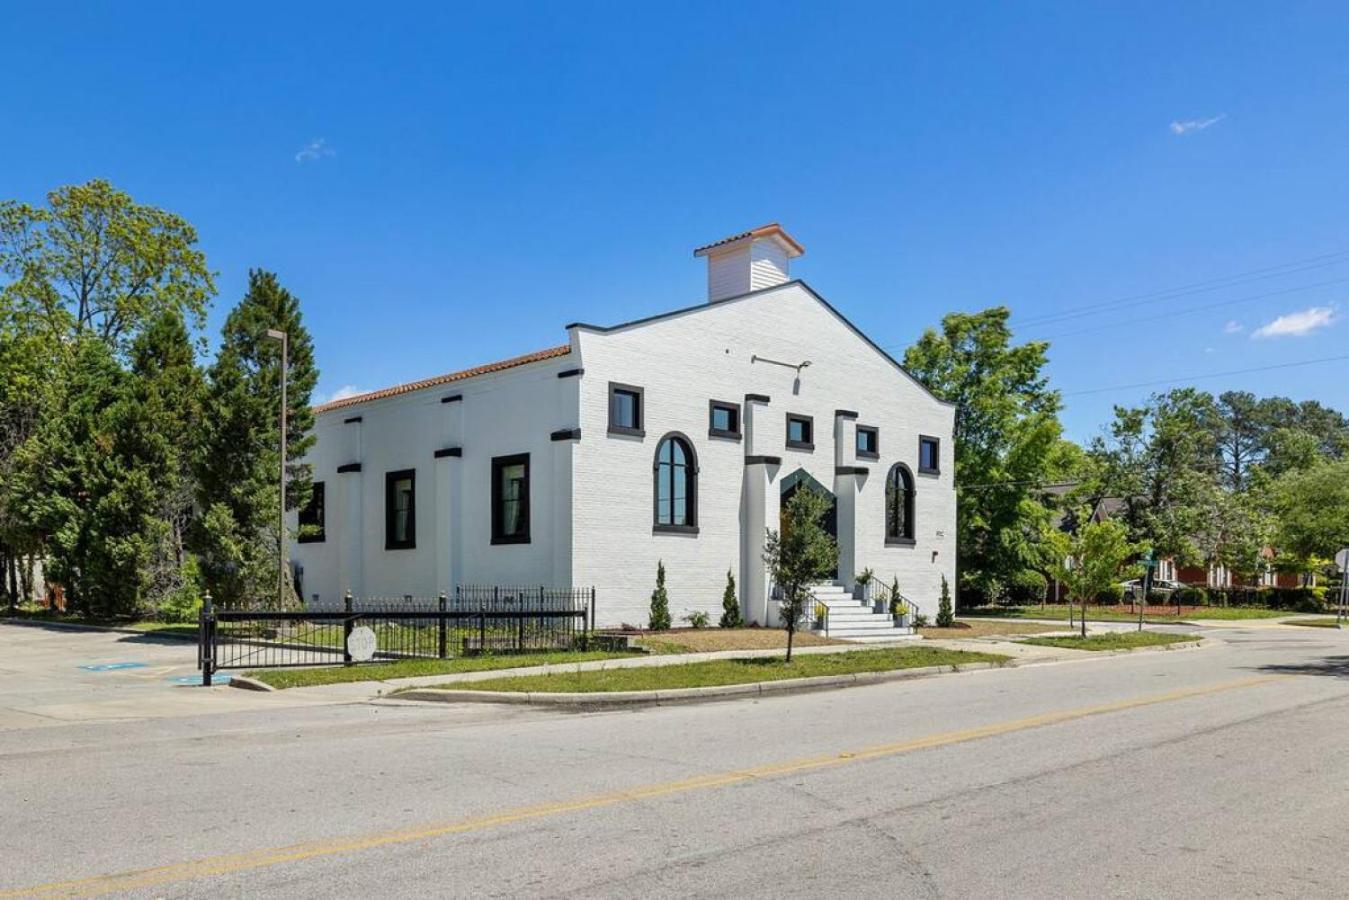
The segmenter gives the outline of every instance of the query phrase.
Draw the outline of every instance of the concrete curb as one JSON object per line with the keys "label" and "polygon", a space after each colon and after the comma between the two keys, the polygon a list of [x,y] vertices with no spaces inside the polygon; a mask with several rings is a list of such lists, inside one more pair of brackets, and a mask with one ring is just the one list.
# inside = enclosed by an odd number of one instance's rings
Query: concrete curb
{"label": "concrete curb", "polygon": [[62,622],[6,616],[0,618],[0,624],[14,624],[26,627],[53,628],[76,631],[114,633],[159,638],[196,643],[198,637],[166,632],[140,630],[129,628],[78,623]]}
{"label": "concrete curb", "polygon": [[261,681],[241,675],[231,674],[228,686],[252,691],[265,692],[277,692],[278,689]]}
{"label": "concrete curb", "polygon": [[507,692],[464,690],[416,689],[401,691],[389,696],[394,699],[453,703],[458,702],[576,707],[593,706],[656,705],[703,702],[739,697],[789,694],[911,679],[943,674],[1015,666],[1014,661],[1003,663],[980,662],[954,665],[943,665],[886,671],[812,677],[744,684],[643,691],[566,693],[552,692]]}

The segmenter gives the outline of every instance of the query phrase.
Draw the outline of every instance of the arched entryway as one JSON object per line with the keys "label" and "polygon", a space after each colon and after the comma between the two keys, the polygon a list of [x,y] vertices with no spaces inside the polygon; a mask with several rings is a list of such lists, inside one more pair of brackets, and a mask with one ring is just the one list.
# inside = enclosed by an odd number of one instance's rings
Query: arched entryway
{"label": "arched entryway", "polygon": [[[780,511],[779,530],[786,530],[785,511],[788,503],[798,490],[807,487],[825,495],[831,502],[822,523],[825,530],[837,541],[838,535],[838,503],[836,495],[803,469],[799,468],[781,480],[780,489]],[[837,567],[829,574],[830,578],[837,578]]]}

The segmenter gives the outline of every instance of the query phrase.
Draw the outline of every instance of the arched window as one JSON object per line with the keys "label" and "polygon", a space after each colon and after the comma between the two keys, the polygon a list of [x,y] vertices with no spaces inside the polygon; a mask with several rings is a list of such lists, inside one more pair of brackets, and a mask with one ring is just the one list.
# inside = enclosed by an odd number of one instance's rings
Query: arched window
{"label": "arched window", "polygon": [[913,477],[908,468],[903,463],[896,463],[889,471],[886,482],[886,544],[914,544],[914,498],[915,494]]}
{"label": "arched window", "polygon": [[683,434],[673,433],[662,438],[657,447],[654,469],[654,529],[658,531],[697,532],[697,463],[691,444]]}

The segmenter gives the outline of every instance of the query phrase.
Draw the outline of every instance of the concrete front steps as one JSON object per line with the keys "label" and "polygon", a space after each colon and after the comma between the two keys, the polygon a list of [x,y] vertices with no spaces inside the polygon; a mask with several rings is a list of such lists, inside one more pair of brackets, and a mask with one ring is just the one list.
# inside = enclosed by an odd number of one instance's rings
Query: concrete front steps
{"label": "concrete front steps", "polygon": [[831,638],[857,642],[887,642],[911,639],[920,639],[913,628],[896,626],[890,613],[874,613],[871,604],[854,599],[850,591],[839,585],[828,584],[812,586],[811,591],[816,603],[823,603],[828,609],[826,628],[821,630],[812,629],[812,633]]}

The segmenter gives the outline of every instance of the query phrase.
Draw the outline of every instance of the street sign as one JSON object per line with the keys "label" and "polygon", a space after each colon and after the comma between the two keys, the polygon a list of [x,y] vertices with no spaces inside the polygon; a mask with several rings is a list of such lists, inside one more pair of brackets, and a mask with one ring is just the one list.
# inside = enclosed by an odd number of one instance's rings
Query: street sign
{"label": "street sign", "polygon": [[1349,548],[1339,550],[1335,557],[1335,563],[1342,573],[1349,569]]}

